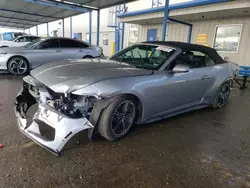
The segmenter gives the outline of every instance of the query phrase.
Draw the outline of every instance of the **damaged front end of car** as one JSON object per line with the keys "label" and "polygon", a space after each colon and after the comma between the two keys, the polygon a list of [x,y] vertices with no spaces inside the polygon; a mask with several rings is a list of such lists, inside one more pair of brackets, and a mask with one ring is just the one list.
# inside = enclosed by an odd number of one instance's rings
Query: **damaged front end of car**
{"label": "damaged front end of car", "polygon": [[[76,134],[84,130],[88,130],[92,134],[94,126],[89,120],[93,107],[100,99],[93,96],[82,96],[69,93],[57,93],[53,91],[39,82],[31,76],[28,76],[24,78],[23,86],[16,98],[15,108],[15,112],[17,119],[17,123],[20,130],[23,133],[28,137],[49,151],[59,156],[66,143]],[[37,108],[31,118],[31,122],[29,122],[27,113],[30,107],[37,105]]]}

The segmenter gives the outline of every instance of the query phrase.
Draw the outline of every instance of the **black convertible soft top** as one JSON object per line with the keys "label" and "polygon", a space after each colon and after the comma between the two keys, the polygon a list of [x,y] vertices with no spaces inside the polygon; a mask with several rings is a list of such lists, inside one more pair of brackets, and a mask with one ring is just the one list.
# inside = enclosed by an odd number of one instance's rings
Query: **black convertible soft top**
{"label": "black convertible soft top", "polygon": [[226,62],[222,59],[222,58],[217,52],[216,50],[210,47],[205,46],[196,44],[182,42],[170,41],[149,41],[145,42],[142,43],[144,43],[160,45],[173,46],[171,47],[180,48],[183,52],[192,51],[199,51],[203,52],[207,54],[215,61],[216,61],[216,64],[221,64]]}

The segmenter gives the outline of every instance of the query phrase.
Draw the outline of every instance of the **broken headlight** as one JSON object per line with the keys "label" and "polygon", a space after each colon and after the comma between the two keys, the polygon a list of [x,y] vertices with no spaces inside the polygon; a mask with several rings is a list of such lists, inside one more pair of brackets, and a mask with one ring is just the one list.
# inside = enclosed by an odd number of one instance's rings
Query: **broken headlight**
{"label": "broken headlight", "polygon": [[82,96],[71,94],[67,95],[61,95],[60,98],[55,100],[54,103],[54,108],[66,115],[73,118],[79,118],[86,117],[88,118],[93,108],[94,104],[97,100],[95,97],[91,96]]}

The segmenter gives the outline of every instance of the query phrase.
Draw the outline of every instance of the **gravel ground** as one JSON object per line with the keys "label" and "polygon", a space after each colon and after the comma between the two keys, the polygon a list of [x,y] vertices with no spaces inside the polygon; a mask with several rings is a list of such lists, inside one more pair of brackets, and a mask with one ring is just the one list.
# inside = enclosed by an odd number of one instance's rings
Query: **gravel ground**
{"label": "gravel ground", "polygon": [[115,142],[110,142],[100,138],[91,142],[83,134],[79,146],[74,139],[66,149],[61,157],[56,157],[32,142],[18,131],[13,110],[14,99],[21,86],[21,77],[15,77],[7,75],[0,75],[0,144],[4,144],[4,148],[0,150],[0,187],[7,188],[35,187],[39,188],[60,187],[64,188],[77,187],[105,187],[110,188],[114,187],[147,188],[173,187],[204,188],[229,188],[233,187],[240,188],[250,188],[250,89],[243,90],[233,89],[229,104],[225,109],[215,110],[209,108],[188,113],[151,124],[135,126],[125,139]]}

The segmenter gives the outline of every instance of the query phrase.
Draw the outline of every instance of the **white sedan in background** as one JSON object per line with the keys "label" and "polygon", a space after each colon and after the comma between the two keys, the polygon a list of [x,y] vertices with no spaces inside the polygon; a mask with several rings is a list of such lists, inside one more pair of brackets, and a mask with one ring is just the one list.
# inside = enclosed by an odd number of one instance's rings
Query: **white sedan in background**
{"label": "white sedan in background", "polygon": [[17,47],[24,46],[29,43],[32,42],[32,41],[37,39],[41,37],[30,35],[23,35],[21,36],[20,36],[16,38],[12,41],[10,41],[4,40],[0,41],[0,47]]}
{"label": "white sedan in background", "polygon": [[21,75],[27,73],[31,70],[43,64],[66,59],[75,59],[90,58],[94,58],[103,57],[103,49],[100,47],[92,45],[82,41],[69,38],[57,37],[51,37],[49,38],[40,38],[33,41],[23,47],[0,48],[0,70],[6,70],[14,75]]}

